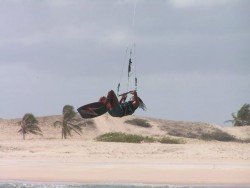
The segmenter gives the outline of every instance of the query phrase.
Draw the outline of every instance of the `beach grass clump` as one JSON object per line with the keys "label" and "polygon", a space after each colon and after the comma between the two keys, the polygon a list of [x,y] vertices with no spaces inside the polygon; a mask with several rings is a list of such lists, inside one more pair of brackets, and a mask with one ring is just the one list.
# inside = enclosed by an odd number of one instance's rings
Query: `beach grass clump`
{"label": "beach grass clump", "polygon": [[127,120],[126,119],[125,123],[138,126],[146,128],[149,128],[153,126],[147,121],[148,120],[137,118],[133,118],[135,119]]}
{"label": "beach grass clump", "polygon": [[250,138],[246,139],[244,139],[245,144],[246,143],[250,143]]}
{"label": "beach grass clump", "polygon": [[160,143],[167,144],[185,144],[185,141],[182,139],[178,138],[174,138],[163,136],[165,137],[163,137],[158,140]]}
{"label": "beach grass clump", "polygon": [[244,139],[240,139],[239,142],[244,143],[250,143],[250,138],[246,138]]}
{"label": "beach grass clump", "polygon": [[134,143],[140,143],[145,142],[150,143],[155,142],[155,139],[151,137],[138,135],[132,134],[128,134],[120,132],[110,132],[112,133],[107,133],[99,136],[95,139],[98,141],[107,142],[117,142]]}
{"label": "beach grass clump", "polygon": [[218,141],[225,141],[223,142],[233,141],[238,142],[236,141],[240,141],[232,135],[224,131],[209,124],[203,123],[187,122],[189,123],[179,122],[168,122],[168,124],[160,126],[160,129],[167,132],[167,134],[172,136],[179,137],[189,138],[198,139],[209,141],[215,140]]}
{"label": "beach grass clump", "polygon": [[212,140],[222,141],[226,142],[233,141],[238,141],[238,139],[232,135],[229,134],[229,133],[222,131],[218,129],[219,130],[209,133],[203,133],[200,135],[200,139],[205,140],[211,141]]}

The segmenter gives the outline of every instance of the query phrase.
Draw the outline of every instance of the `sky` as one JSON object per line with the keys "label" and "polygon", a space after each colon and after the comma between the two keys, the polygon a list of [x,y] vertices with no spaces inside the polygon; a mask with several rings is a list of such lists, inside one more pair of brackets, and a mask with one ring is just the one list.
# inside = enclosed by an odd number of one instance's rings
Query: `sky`
{"label": "sky", "polygon": [[[85,104],[97,101],[102,96],[112,89],[116,91],[117,85],[120,81],[123,87],[128,84],[126,74],[128,54],[126,50],[132,47],[133,71],[137,75],[138,83],[138,94],[147,106],[148,111],[136,110],[135,115],[146,116],[171,120],[204,122],[223,125],[225,120],[232,119],[231,113],[236,112],[245,103],[250,103],[250,1],[241,0],[99,0],[0,0],[0,118],[20,118],[26,113],[32,113],[36,116],[43,116],[61,114],[64,105],[69,104],[77,108]],[[129,84],[133,88],[134,83],[130,80]]]}

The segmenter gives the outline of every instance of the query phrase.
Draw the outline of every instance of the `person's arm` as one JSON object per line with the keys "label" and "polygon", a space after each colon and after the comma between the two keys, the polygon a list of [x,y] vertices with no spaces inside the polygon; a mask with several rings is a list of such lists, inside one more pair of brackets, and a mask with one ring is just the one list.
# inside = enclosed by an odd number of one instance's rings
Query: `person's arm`
{"label": "person's arm", "polygon": [[139,101],[138,96],[136,90],[130,92],[133,96],[133,104],[134,106],[138,106],[139,105]]}
{"label": "person's arm", "polygon": [[128,94],[124,94],[123,96],[122,94],[122,97],[119,102],[120,104],[126,101],[127,95]]}

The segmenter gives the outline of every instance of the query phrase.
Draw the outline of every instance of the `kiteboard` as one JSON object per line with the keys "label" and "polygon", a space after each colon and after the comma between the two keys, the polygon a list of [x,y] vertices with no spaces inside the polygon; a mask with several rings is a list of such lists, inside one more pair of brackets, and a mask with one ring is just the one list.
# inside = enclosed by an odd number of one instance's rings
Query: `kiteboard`
{"label": "kiteboard", "polygon": [[81,117],[86,119],[90,118],[94,118],[99,116],[105,114],[108,110],[104,104],[100,102],[95,102],[93,103],[92,103],[82,106],[79,108],[77,110],[81,116]]}

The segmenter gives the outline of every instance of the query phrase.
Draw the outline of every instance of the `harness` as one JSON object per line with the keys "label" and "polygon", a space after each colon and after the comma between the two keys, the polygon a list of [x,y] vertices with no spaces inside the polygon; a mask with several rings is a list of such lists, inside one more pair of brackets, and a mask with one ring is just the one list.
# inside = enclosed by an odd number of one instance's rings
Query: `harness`
{"label": "harness", "polygon": [[124,116],[128,115],[132,115],[137,108],[136,106],[136,109],[133,105],[131,101],[127,101],[129,102],[125,102],[121,104],[121,108],[122,107],[124,112]]}
{"label": "harness", "polygon": [[129,102],[125,102],[121,104],[118,104],[117,106],[107,112],[112,116],[115,117],[121,117],[129,115],[132,115],[138,107],[135,108],[132,103],[132,101],[127,101]]}

